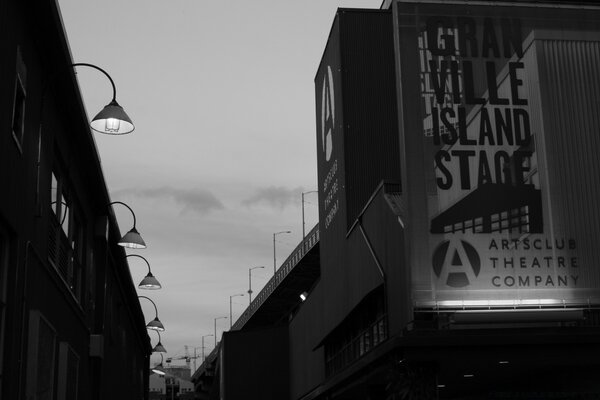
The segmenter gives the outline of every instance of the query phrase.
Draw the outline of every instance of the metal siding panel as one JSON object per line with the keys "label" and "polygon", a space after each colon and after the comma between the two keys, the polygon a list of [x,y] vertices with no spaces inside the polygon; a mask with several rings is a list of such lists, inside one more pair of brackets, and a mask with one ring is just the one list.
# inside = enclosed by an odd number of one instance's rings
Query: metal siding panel
{"label": "metal siding panel", "polygon": [[[346,200],[345,153],[344,149],[345,143],[343,132],[344,121],[343,92],[342,82],[340,74],[341,67],[340,44],[340,19],[339,14],[335,19],[319,70],[315,79],[317,127],[317,146],[319,201],[321,279],[327,282],[333,295],[344,293],[339,277],[344,275],[345,264]],[[337,303],[329,303],[325,310],[325,320],[330,321],[335,319]],[[331,146],[330,156],[327,160],[327,145]],[[327,126],[331,127],[331,139],[326,138],[329,132]]]}
{"label": "metal siding panel", "polygon": [[[319,166],[321,265],[321,282],[328,294],[327,300],[324,304],[324,321],[319,330],[326,334],[338,324],[374,286],[380,284],[379,278],[368,249],[359,236],[346,237],[350,221],[354,221],[381,180],[395,172],[399,173],[398,142],[396,126],[392,28],[390,12],[354,10],[339,10],[316,78],[317,148]],[[323,127],[327,126],[327,92],[322,89],[333,86],[334,107],[330,107],[335,113],[332,136],[332,150],[329,161],[323,143],[327,144]],[[336,216],[330,220],[332,206],[326,203],[328,196],[339,204]],[[335,174],[330,173],[334,161],[339,164]],[[347,208],[350,203],[353,215],[347,218]],[[337,180],[337,191],[332,195],[332,187]]]}
{"label": "metal siding panel", "polygon": [[[322,347],[312,351],[330,331],[338,325],[369,291],[381,283],[381,278],[362,236],[357,231],[347,238],[347,230],[364,206],[382,179],[399,175],[399,165],[393,58],[393,39],[390,12],[354,10],[340,10],[337,15],[315,80],[317,125],[317,151],[319,186],[320,242],[321,279],[292,322],[290,332],[292,365],[291,390],[294,398],[315,387],[324,377]],[[325,126],[332,126],[332,152],[327,160],[327,143]],[[334,121],[327,121],[327,100],[333,102]],[[338,201],[337,214],[331,219],[331,201]],[[349,201],[352,205],[352,216],[347,218],[346,211]],[[334,161],[337,160],[337,171],[331,174]],[[335,192],[330,188],[337,179],[337,188]],[[333,85],[327,79],[334,83],[330,93],[323,89]]]}
{"label": "metal siding panel", "polygon": [[317,286],[311,293],[307,300],[303,303],[298,312],[290,323],[290,348],[289,352],[290,362],[290,391],[291,399],[297,399],[322,382],[325,378],[323,346],[314,350],[315,345],[323,338],[318,335],[320,322],[324,320],[324,311],[323,302],[328,299],[328,294],[323,286]]}
{"label": "metal siding panel", "polygon": [[350,10],[341,13],[341,44],[343,91],[345,152],[346,160],[347,227],[350,227],[382,179],[400,180],[399,144],[397,123],[392,21],[390,12],[359,12]]}
{"label": "metal siding panel", "polygon": [[410,278],[408,274],[409,269],[404,261],[403,229],[398,220],[398,216],[394,214],[384,196],[389,190],[396,190],[395,185],[386,186],[383,190],[379,192],[373,202],[364,213],[363,222],[364,228],[368,235],[377,256],[385,272],[386,277],[385,281],[387,302],[388,332],[389,337],[400,333],[413,318],[412,313],[412,305],[410,297]]}
{"label": "metal siding panel", "polygon": [[538,40],[538,61],[542,74],[547,78],[540,90],[545,103],[545,139],[548,164],[550,198],[552,199],[552,211],[551,220],[553,231],[570,233],[576,240],[580,267],[580,279],[585,288],[600,288],[600,277],[597,261],[600,257],[600,248],[597,241],[600,236],[600,212],[598,208],[600,197],[600,188],[598,181],[600,174],[600,137],[598,133],[600,129],[599,113],[600,107],[600,82],[598,77],[600,73],[600,41],[568,40]]}

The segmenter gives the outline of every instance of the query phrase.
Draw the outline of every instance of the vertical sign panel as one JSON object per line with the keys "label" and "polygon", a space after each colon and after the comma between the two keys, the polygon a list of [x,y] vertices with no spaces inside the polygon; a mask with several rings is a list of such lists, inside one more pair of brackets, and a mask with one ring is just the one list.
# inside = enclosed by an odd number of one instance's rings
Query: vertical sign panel
{"label": "vertical sign panel", "polygon": [[600,301],[600,255],[599,172],[600,130],[598,98],[600,91],[600,9],[527,7],[512,5],[479,5],[404,2],[399,0],[394,5],[397,70],[399,86],[403,178],[409,213],[407,241],[410,249],[408,260],[412,274],[413,297],[416,306],[507,306],[596,303]]}

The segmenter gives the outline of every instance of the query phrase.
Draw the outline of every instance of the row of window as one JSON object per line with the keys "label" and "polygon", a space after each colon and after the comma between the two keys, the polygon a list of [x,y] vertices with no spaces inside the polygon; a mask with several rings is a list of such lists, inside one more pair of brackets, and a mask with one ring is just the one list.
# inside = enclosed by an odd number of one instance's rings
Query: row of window
{"label": "row of window", "polygon": [[512,233],[530,233],[530,213],[529,206],[524,206],[486,216],[462,221],[444,226],[444,233],[454,233],[458,232],[465,233],[471,232],[476,233],[505,232]]}
{"label": "row of window", "polygon": [[7,296],[6,292],[7,288],[7,275],[8,253],[8,243],[7,236],[5,236],[3,231],[0,230],[0,393],[2,393],[3,381],[3,371],[4,349],[4,343],[6,320],[5,322],[6,314],[6,310]]}
{"label": "row of window", "polygon": [[64,280],[76,299],[81,303],[83,299],[83,291],[85,255],[85,232],[83,219],[73,196],[69,191],[69,185],[61,176],[53,171],[51,178],[50,213],[48,235],[48,260],[55,268]]}
{"label": "row of window", "polygon": [[17,48],[16,61],[16,70],[13,100],[12,121],[12,134],[16,144],[22,153],[25,119],[26,91],[27,83],[27,70],[21,54],[20,48]]}
{"label": "row of window", "polygon": [[[50,399],[55,392],[57,399],[76,399],[78,390],[79,356],[68,342],[59,341],[55,328],[38,310],[31,310],[29,317],[29,335],[27,369],[27,398]],[[82,291],[82,268],[84,257],[84,232],[81,218],[75,211],[68,194],[67,185],[52,172],[49,227],[48,232],[48,261],[65,281],[76,299],[81,302]],[[12,112],[11,134],[20,153],[24,152],[25,118],[27,94],[27,68],[24,62],[20,47],[17,47]],[[4,267],[7,241],[0,235],[0,296],[0,391],[2,387],[2,350],[4,346],[5,291],[6,279]]]}
{"label": "row of window", "polygon": [[33,340],[29,341],[28,347],[27,398],[46,399],[52,399],[52,393],[56,392],[56,399],[77,399],[79,375],[79,356],[68,342],[58,341],[56,331],[52,325],[45,319],[39,311],[33,310],[30,313],[29,328],[30,332],[29,337]]}
{"label": "row of window", "polygon": [[325,363],[326,375],[330,376],[361,357],[387,339],[388,333],[383,295],[383,290],[378,290],[363,301],[332,334],[325,342]]}
{"label": "row of window", "polygon": [[[68,178],[66,164],[62,163],[59,152],[54,152],[50,175],[40,175],[42,149],[41,140],[52,137],[40,127],[38,149],[36,147],[38,173],[36,201],[47,222],[46,242],[48,251],[43,257],[49,269],[56,272],[73,298],[81,307],[88,319],[89,326],[93,326],[95,315],[92,311],[94,307],[95,287],[92,242],[87,236],[88,229],[82,205],[78,200],[76,188]],[[39,310],[31,310],[28,335],[27,364],[27,398],[48,399],[77,399],[80,365],[79,356],[67,341],[62,341],[61,329],[71,329],[67,326],[53,328],[54,320],[47,320]],[[32,124],[31,104],[26,104],[36,96],[31,96],[35,88],[30,85],[28,98],[26,54],[17,45],[14,84],[12,91],[11,123],[11,135],[18,151],[25,157],[30,148],[28,135]],[[116,316],[111,323],[118,324],[120,336],[112,333],[118,327],[110,324],[110,345],[119,348],[119,362],[123,362],[127,371],[131,371],[131,376],[123,377],[127,382],[140,384],[139,392],[143,393],[143,369],[138,364],[142,361],[124,350],[134,346],[132,335],[127,336],[133,329],[126,330]],[[0,398],[3,386],[4,335],[6,307],[6,267],[8,239],[0,227]],[[107,293],[111,308],[106,314],[122,316],[123,310],[118,310],[117,302]],[[40,187],[49,188],[45,194],[40,196]],[[26,122],[26,107],[28,111]]]}
{"label": "row of window", "polygon": [[[73,195],[69,193],[69,188],[67,182],[54,170],[51,179],[51,187],[50,212],[48,235],[48,261],[57,271],[64,280],[76,299],[81,303],[83,295],[83,269],[85,257],[84,228],[83,220],[74,202]],[[15,79],[13,97],[12,120],[12,136],[20,152],[23,153],[23,144],[25,132],[25,114],[27,94],[27,68],[22,56],[21,49],[17,47],[16,54]]]}
{"label": "row of window", "polygon": [[338,371],[347,365],[361,357],[387,338],[387,331],[384,318],[382,318],[367,329],[360,333],[342,346],[338,351],[334,352],[328,353],[326,357],[326,374],[329,376]]}

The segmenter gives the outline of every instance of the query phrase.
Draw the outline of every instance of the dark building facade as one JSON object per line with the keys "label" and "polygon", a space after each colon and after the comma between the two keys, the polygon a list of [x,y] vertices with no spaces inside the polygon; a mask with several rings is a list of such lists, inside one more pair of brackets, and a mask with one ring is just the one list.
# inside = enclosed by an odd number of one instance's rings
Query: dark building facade
{"label": "dark building facade", "polygon": [[0,398],[8,400],[35,399],[147,399],[149,355],[151,350],[143,316],[122,247],[117,245],[120,235],[82,100],[72,67],[73,63],[57,3],[53,1],[3,1],[0,5],[0,50],[3,55],[0,65],[0,179],[2,185],[0,203]]}
{"label": "dark building facade", "polygon": [[600,398],[600,295],[598,186],[599,150],[600,8],[590,2],[401,1],[384,3],[381,10],[338,10],[315,80],[319,201],[319,243],[291,267],[288,277],[305,275],[304,287],[292,280],[273,278],[262,299],[246,311],[254,317],[242,317],[193,377],[197,391],[207,398],[236,399],[249,398],[330,399],[557,399]]}

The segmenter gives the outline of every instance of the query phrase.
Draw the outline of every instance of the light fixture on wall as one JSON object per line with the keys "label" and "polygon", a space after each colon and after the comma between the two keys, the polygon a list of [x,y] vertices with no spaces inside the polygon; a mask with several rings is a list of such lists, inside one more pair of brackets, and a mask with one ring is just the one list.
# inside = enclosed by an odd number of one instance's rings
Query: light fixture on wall
{"label": "light fixture on wall", "polygon": [[159,353],[161,357],[161,361],[159,364],[152,368],[151,369],[152,372],[157,374],[160,375],[164,375],[167,373],[164,371],[163,362],[164,362],[163,355],[160,353]]}
{"label": "light fixture on wall", "polygon": [[155,331],[158,335],[159,340],[155,347],[152,350],[152,352],[167,353],[166,349],[165,348],[162,344],[161,341],[161,337],[159,331],[155,330]]}
{"label": "light fixture on wall", "polygon": [[143,257],[139,255],[135,254],[130,254],[125,257],[138,257],[145,261],[148,267],[148,273],[145,277],[139,284],[138,286],[140,289],[153,290],[161,289],[161,285],[158,280],[154,277],[151,271],[149,262]]}
{"label": "light fixture on wall", "polygon": [[308,295],[309,294],[305,291],[303,292],[299,295],[299,296],[303,302],[307,299]]}
{"label": "light fixture on wall", "polygon": [[124,206],[129,209],[132,214],[133,218],[133,225],[132,229],[123,236],[118,243],[118,245],[129,248],[138,249],[142,249],[147,247],[145,242],[139,233],[136,228],[136,218],[135,214],[131,208],[126,204],[120,201],[111,202],[109,205],[120,204]]}
{"label": "light fixture on wall", "polygon": [[155,311],[155,319],[152,320],[146,325],[147,329],[159,331],[163,331],[165,330],[164,326],[160,320],[158,318],[158,314],[156,304],[149,298],[145,296],[138,296],[138,298],[144,298],[148,300],[153,304]]}
{"label": "light fixture on wall", "polygon": [[135,128],[131,120],[122,107],[116,102],[116,87],[113,80],[108,73],[101,68],[95,65],[87,63],[75,63],[70,66],[75,67],[83,66],[93,68],[103,73],[109,80],[112,86],[113,92],[113,97],[109,104],[104,107],[92,120],[90,124],[91,128],[96,131],[104,134],[119,135],[126,134],[132,132]]}

